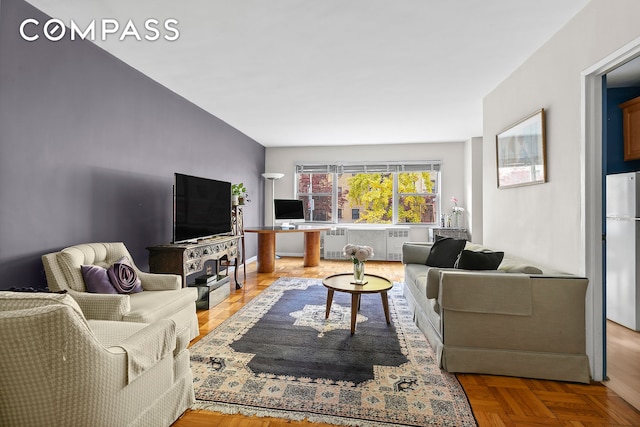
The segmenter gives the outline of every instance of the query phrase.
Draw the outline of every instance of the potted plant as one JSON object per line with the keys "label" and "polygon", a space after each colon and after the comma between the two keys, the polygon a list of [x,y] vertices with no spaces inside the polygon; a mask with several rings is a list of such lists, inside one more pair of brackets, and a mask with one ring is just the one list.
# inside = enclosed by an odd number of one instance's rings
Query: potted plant
{"label": "potted plant", "polygon": [[234,205],[243,205],[251,200],[248,199],[248,193],[246,188],[242,182],[236,184],[232,184],[231,188],[232,192],[233,202]]}

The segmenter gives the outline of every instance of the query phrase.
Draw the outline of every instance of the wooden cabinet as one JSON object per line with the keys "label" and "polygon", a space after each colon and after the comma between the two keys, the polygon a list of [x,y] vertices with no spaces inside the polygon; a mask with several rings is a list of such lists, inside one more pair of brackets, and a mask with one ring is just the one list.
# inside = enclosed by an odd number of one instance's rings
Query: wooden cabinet
{"label": "wooden cabinet", "polygon": [[[220,267],[233,261],[235,265],[234,273],[237,289],[241,288],[242,284],[237,279],[238,260],[239,254],[238,245],[240,236],[221,236],[195,243],[177,244],[171,244],[148,247],[150,255],[149,259],[150,273],[168,273],[181,275],[183,286],[188,286],[200,275],[209,274],[218,275]],[[206,261],[215,261],[214,266],[215,271],[208,272],[205,266]]]}
{"label": "wooden cabinet", "polygon": [[626,161],[640,159],[640,97],[637,97],[619,105],[623,113],[624,154],[624,160]]}

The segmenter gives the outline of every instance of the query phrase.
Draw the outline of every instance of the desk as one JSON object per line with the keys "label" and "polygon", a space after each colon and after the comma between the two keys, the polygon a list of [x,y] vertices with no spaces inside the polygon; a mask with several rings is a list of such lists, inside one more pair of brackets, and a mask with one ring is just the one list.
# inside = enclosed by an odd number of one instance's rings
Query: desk
{"label": "desk", "polygon": [[300,232],[304,233],[304,267],[318,266],[320,262],[320,231],[331,229],[329,226],[299,225],[291,227],[271,226],[249,227],[244,228],[245,233],[253,232],[258,234],[258,240],[257,271],[260,273],[271,273],[275,271],[276,248],[275,233]]}

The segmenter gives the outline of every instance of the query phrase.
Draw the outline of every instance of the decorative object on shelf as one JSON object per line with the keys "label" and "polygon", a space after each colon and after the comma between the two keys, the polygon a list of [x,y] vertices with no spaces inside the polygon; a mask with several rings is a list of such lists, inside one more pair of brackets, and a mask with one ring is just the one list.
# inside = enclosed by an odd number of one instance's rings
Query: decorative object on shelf
{"label": "decorative object on shelf", "polygon": [[497,171],[498,188],[504,188],[542,183],[546,182],[546,149],[545,118],[544,109],[540,109],[499,133],[496,137]]}
{"label": "decorative object on shelf", "polygon": [[234,206],[240,205],[244,205],[246,202],[250,202],[248,193],[246,188],[242,182],[241,183],[233,184],[231,186],[233,202]]}
{"label": "decorative object on shelf", "polygon": [[285,175],[282,173],[270,172],[266,172],[262,174],[265,179],[271,181],[272,185],[271,194],[271,199],[272,221],[272,225],[275,226],[275,208],[274,204],[275,194],[274,189],[275,191],[275,181],[281,179]]}
{"label": "decorative object on shelf", "polygon": [[364,280],[364,264],[368,259],[374,255],[373,248],[369,246],[346,244],[343,250],[345,257],[346,257],[352,260],[354,267],[354,284],[364,285],[366,283]]}
{"label": "decorative object on shelf", "polygon": [[463,222],[462,218],[465,210],[463,207],[458,206],[458,199],[454,196],[452,196],[451,201],[455,204],[452,208],[452,216],[451,227],[458,228],[463,228]]}

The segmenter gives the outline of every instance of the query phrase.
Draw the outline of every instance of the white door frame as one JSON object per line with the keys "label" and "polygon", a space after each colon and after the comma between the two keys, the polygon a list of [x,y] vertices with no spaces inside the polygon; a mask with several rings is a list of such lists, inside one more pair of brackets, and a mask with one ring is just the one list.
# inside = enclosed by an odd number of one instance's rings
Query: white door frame
{"label": "white door frame", "polygon": [[638,38],[582,72],[581,77],[582,94],[581,99],[581,196],[582,204],[581,227],[584,258],[581,268],[582,274],[589,278],[589,287],[587,292],[586,303],[587,353],[591,362],[591,376],[596,381],[604,381],[605,345],[605,320],[603,278],[602,224],[603,220],[603,142],[602,131],[603,95],[602,76],[626,62],[640,55],[640,38]]}

